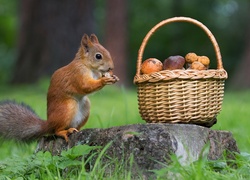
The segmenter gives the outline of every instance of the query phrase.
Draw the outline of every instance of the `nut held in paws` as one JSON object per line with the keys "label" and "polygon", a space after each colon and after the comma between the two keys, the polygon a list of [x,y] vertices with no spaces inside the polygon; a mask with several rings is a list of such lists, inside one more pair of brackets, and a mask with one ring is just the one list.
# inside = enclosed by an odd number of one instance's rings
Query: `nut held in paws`
{"label": "nut held in paws", "polygon": [[111,77],[111,76],[110,72],[106,72],[102,75],[105,77]]}

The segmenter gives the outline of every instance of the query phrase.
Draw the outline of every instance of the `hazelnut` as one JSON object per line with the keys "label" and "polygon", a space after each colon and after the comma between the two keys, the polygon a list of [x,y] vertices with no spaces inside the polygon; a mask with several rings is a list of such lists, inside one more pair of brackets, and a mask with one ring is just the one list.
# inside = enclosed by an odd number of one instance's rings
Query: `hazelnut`
{"label": "hazelnut", "polygon": [[109,77],[109,78],[113,76],[113,72],[111,71],[112,70],[108,71],[102,74],[104,75],[101,76],[105,77]]}
{"label": "hazelnut", "polygon": [[208,66],[209,66],[210,62],[210,59],[206,56],[199,56],[198,59],[198,61],[202,63],[203,65]]}
{"label": "hazelnut", "polygon": [[108,72],[106,72],[102,75],[105,77],[111,77],[111,74]]}
{"label": "hazelnut", "polygon": [[186,62],[188,63],[192,63],[198,60],[198,57],[195,53],[191,52],[192,53],[188,53],[185,57]]}
{"label": "hazelnut", "polygon": [[208,68],[200,62],[198,61],[196,61],[191,64],[190,69],[199,70],[205,70]]}
{"label": "hazelnut", "polygon": [[165,60],[163,64],[163,69],[166,70],[172,70],[179,69],[183,69],[184,63],[185,65],[185,61],[184,57],[177,55],[175,56],[171,56],[166,59]]}
{"label": "hazelnut", "polygon": [[150,58],[146,60],[142,63],[141,68],[141,73],[145,74],[149,74],[155,72],[161,71],[163,69],[163,65],[161,61],[155,58]]}

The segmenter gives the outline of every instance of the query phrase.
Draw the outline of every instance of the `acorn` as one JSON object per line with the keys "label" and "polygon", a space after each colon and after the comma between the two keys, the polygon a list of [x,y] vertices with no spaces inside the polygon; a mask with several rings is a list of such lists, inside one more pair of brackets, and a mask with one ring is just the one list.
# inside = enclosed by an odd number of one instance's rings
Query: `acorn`
{"label": "acorn", "polygon": [[180,56],[181,55],[177,55],[175,56],[171,56],[166,59],[165,60],[163,64],[163,69],[166,70],[172,70],[179,69],[183,69],[184,63],[185,65],[185,61],[184,57]]}
{"label": "acorn", "polygon": [[148,74],[160,71],[163,69],[163,65],[161,61],[155,58],[150,58],[146,60],[142,63],[141,68],[141,73],[146,74]]}

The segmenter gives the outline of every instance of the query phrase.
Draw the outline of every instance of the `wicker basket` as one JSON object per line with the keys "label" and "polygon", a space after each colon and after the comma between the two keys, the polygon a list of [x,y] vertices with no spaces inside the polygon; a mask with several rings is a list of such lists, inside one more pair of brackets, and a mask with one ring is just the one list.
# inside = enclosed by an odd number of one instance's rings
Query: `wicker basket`
{"label": "wicker basket", "polygon": [[[138,88],[137,92],[138,98],[139,109],[141,116],[146,122],[153,123],[186,123],[203,125],[211,123],[219,113],[221,109],[224,93],[224,82],[227,77],[227,73],[223,68],[221,56],[219,47],[213,35],[207,27],[198,21],[194,19],[186,17],[176,17],[168,19],[162,21],[153,27],[146,35],[140,47],[138,54],[136,74],[134,78],[134,82]],[[215,51],[217,62],[217,69],[201,70],[165,70],[149,74],[141,74],[140,70],[141,68],[142,58],[146,44],[154,32],[162,26],[174,22],[186,22],[194,24],[201,28],[207,34],[213,45]]]}

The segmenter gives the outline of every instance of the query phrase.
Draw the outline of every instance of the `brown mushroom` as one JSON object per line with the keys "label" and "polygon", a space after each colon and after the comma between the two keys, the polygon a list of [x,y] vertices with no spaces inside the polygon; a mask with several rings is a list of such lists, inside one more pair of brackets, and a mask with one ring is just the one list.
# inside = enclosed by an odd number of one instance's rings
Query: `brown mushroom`
{"label": "brown mushroom", "polygon": [[142,63],[141,68],[141,73],[145,74],[149,74],[155,72],[161,71],[163,69],[163,65],[161,61],[155,58],[150,58],[146,60]]}
{"label": "brown mushroom", "polygon": [[172,70],[179,69],[183,69],[184,63],[185,65],[185,61],[184,57],[177,55],[175,56],[171,56],[166,59],[165,60],[163,64],[163,69],[166,70]]}

